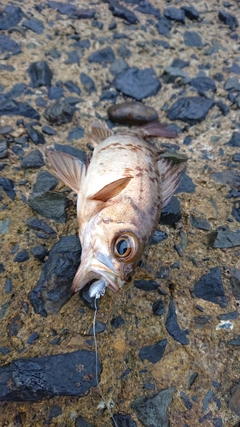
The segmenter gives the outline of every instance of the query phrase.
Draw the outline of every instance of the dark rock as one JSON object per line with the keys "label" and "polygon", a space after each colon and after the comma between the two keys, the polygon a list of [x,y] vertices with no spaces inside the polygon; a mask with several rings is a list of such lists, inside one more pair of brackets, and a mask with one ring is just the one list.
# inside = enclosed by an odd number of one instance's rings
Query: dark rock
{"label": "dark rock", "polygon": [[48,98],[51,100],[58,100],[63,97],[64,91],[62,87],[55,86],[51,86],[50,88],[49,86],[48,93]]}
{"label": "dark rock", "polygon": [[99,99],[101,100],[99,101],[107,100],[113,102],[115,104],[117,96],[118,96],[118,92],[114,90],[107,90],[103,92]]}
{"label": "dark rock", "polygon": [[56,231],[49,226],[46,222],[35,217],[31,217],[33,218],[27,218],[25,221],[26,224],[30,229],[43,231],[43,232],[52,237],[56,237]]}
{"label": "dark rock", "polygon": [[171,120],[181,120],[190,124],[193,125],[197,123],[202,122],[205,118],[210,109],[215,105],[215,101],[212,99],[208,99],[198,96],[196,97],[185,97],[177,99],[174,104],[170,108],[168,114],[168,118]]}
{"label": "dark rock", "polygon": [[44,115],[47,120],[58,125],[59,125],[72,122],[73,115],[75,111],[75,108],[63,99],[54,102],[54,103],[45,109]]}
{"label": "dark rock", "polygon": [[28,260],[29,259],[29,255],[27,250],[26,249],[22,249],[24,250],[19,251],[13,260],[15,262],[24,262]]}
{"label": "dark rock", "polygon": [[33,119],[39,120],[40,116],[37,111],[33,108],[26,102],[19,102],[12,100],[4,100],[1,102],[0,100],[0,116],[5,115],[14,115],[27,117]]}
{"label": "dark rock", "polygon": [[[162,266],[156,273],[156,277],[159,278],[165,279],[166,278],[169,276],[169,269],[166,267]],[[159,289],[158,291],[160,291]]]}
{"label": "dark rock", "polygon": [[240,66],[235,62],[234,61],[231,67],[229,67],[229,72],[235,73],[236,74],[240,74]]}
{"label": "dark rock", "polygon": [[230,248],[238,246],[240,246],[240,231],[239,229],[235,231],[225,230],[218,230],[211,232],[208,236],[208,246],[210,247],[223,249],[224,248]]}
{"label": "dark rock", "polygon": [[203,45],[201,38],[199,34],[193,31],[186,31],[184,34],[184,44],[189,47],[202,47]]}
{"label": "dark rock", "polygon": [[[54,396],[73,396],[77,397],[85,395],[89,390],[97,384],[95,363],[96,357],[95,352],[91,352],[86,350],[80,350],[74,352],[47,356],[14,360],[10,364],[0,367],[0,382],[1,386],[0,397],[0,401],[38,401],[46,397],[50,398]],[[97,357],[97,372],[101,371],[99,359]],[[11,389],[7,384],[12,383]],[[78,369],[80,365],[83,369]]]}
{"label": "dark rock", "polygon": [[23,159],[21,163],[21,167],[25,169],[28,168],[37,168],[45,165],[42,153],[38,150],[34,150],[27,154]]}
{"label": "dark rock", "polygon": [[[78,54],[74,49],[73,51],[71,51],[67,52],[68,57],[65,62],[65,64],[75,64],[75,63],[79,65],[80,63],[80,58]],[[62,96],[63,92],[62,93],[60,97],[60,92],[59,90],[58,97],[59,99]],[[51,99],[53,99],[52,97]],[[57,99],[56,97],[55,99]]]}
{"label": "dark rock", "polygon": [[[23,326],[24,325],[19,315],[15,315],[11,320],[7,328],[8,332],[8,336],[11,337],[16,336]],[[0,368],[0,377],[1,379],[1,366]],[[1,392],[0,394],[0,402],[1,400]],[[1,384],[1,380],[0,379],[0,384]]]}
{"label": "dark rock", "polygon": [[4,272],[5,271],[4,264],[2,263],[0,263],[0,274]]}
{"label": "dark rock", "polygon": [[164,16],[160,18],[157,23],[156,26],[157,29],[159,34],[162,35],[169,37],[170,37],[170,33],[172,26],[172,25],[171,21]]}
{"label": "dark rock", "polygon": [[29,337],[26,342],[31,345],[32,344],[40,338],[38,337],[40,337],[38,332],[33,332]]}
{"label": "dark rock", "polygon": [[0,185],[8,196],[10,198],[13,200],[15,199],[16,193],[14,188],[15,184],[13,180],[0,176]]}
{"label": "dark rock", "polygon": [[78,127],[74,127],[69,133],[67,139],[69,141],[78,140],[84,137],[84,129],[80,126],[76,126]]}
{"label": "dark rock", "polygon": [[124,94],[129,96],[139,101],[140,101],[144,98],[155,95],[157,94],[161,87],[161,84],[157,77],[153,68],[147,68],[142,70],[136,67],[132,67],[121,73],[117,75],[113,81],[115,88],[120,91]]}
{"label": "dark rock", "polygon": [[68,154],[72,156],[77,158],[83,162],[85,162],[87,157],[85,151],[82,150],[75,147],[73,147],[69,145],[63,145],[55,143],[54,145],[54,149]]}
{"label": "dark rock", "polygon": [[48,5],[50,8],[57,9],[60,13],[65,15],[69,15],[75,12],[76,8],[74,5],[67,3],[60,2],[54,1],[48,1]]}
{"label": "dark rock", "polygon": [[[130,415],[121,414],[119,413],[120,414],[115,414],[113,415],[114,423],[115,423],[114,426],[121,427],[137,427],[137,425],[132,419],[130,416]],[[86,426],[82,426],[80,427],[84,427]],[[87,425],[86,427],[88,427]]]}
{"label": "dark rock", "polygon": [[11,292],[13,288],[12,283],[12,282],[10,278],[7,278],[4,286],[4,290],[6,294],[12,293]]}
{"label": "dark rock", "polygon": [[233,161],[238,162],[240,162],[240,153],[235,153],[233,156]]}
{"label": "dark rock", "polygon": [[194,217],[196,216],[191,215],[190,218],[190,223],[194,228],[201,229],[206,231],[210,231],[212,228],[210,224],[207,220],[200,218]]}
{"label": "dark rock", "polygon": [[223,308],[227,306],[227,300],[225,296],[221,275],[221,271],[220,267],[210,268],[210,272],[202,276],[198,282],[194,286],[193,292],[196,297],[213,303],[218,304]]}
{"label": "dark rock", "polygon": [[239,221],[240,223],[240,204],[239,202],[235,202],[233,205],[232,211],[232,215],[238,223]]}
{"label": "dark rock", "polygon": [[152,291],[158,288],[159,288],[160,284],[153,280],[149,280],[139,279],[141,280],[136,280],[134,281],[134,285],[139,289],[146,291]]}
{"label": "dark rock", "polygon": [[231,274],[230,279],[230,283],[232,288],[232,292],[233,296],[237,299],[240,299],[240,270],[239,270],[236,268],[231,268],[230,272]]}
{"label": "dark rock", "polygon": [[1,13],[0,22],[0,30],[8,30],[12,27],[16,26],[21,20],[24,14],[23,13],[20,7],[18,7],[11,5],[7,5],[9,6],[6,6],[3,13]]}
{"label": "dark rock", "polygon": [[97,308],[98,311],[99,309],[99,303],[100,299],[95,300],[97,299],[94,297],[90,297],[89,293],[89,289],[93,281],[92,281],[81,289],[79,293],[79,296],[80,298],[89,309],[94,310],[95,310],[95,305]]}
{"label": "dark rock", "polygon": [[52,340],[50,342],[51,345],[59,345],[61,341],[61,338],[59,337],[57,337]]}
{"label": "dark rock", "polygon": [[206,411],[209,404],[214,397],[215,395],[213,391],[211,390],[209,390],[205,396],[203,400],[202,409],[203,414]]}
{"label": "dark rock", "polygon": [[226,81],[224,85],[224,89],[228,91],[240,91],[240,83],[237,77],[229,77]]}
{"label": "dark rock", "polygon": [[66,81],[64,84],[64,85],[68,90],[70,92],[76,93],[78,95],[82,94],[80,89],[76,84],[71,81]]}
{"label": "dark rock", "polygon": [[19,44],[10,38],[4,35],[5,34],[0,34],[0,54],[11,54],[16,55],[20,53],[21,52],[21,48]]}
{"label": "dark rock", "polygon": [[145,14],[149,14],[155,16],[156,18],[160,18],[161,16],[160,10],[152,5],[152,4],[147,1],[149,0],[144,0],[140,2],[139,6],[136,7],[135,10]]}
{"label": "dark rock", "polygon": [[207,315],[198,315],[200,316],[195,316],[194,319],[196,329],[199,329],[205,326],[209,321],[212,317],[213,316]]}
{"label": "dark rock", "polygon": [[161,316],[165,311],[164,304],[163,300],[158,300],[154,302],[152,306],[152,310],[154,315],[156,315]]}
{"label": "dark rock", "polygon": [[3,159],[7,157],[8,155],[8,148],[6,140],[2,139],[0,139],[0,159]]}
{"label": "dark rock", "polygon": [[196,186],[193,182],[191,178],[184,172],[182,172],[181,176],[181,180],[179,185],[176,191],[175,190],[175,194],[178,194],[183,192],[190,193],[194,193],[195,191]]}
{"label": "dark rock", "polygon": [[224,185],[229,185],[232,187],[239,188],[240,186],[240,175],[239,175],[235,172],[232,170],[226,170],[222,172],[217,172],[211,173],[211,177],[215,182],[219,182]]}
{"label": "dark rock", "polygon": [[175,82],[176,79],[179,78],[185,79],[185,81],[189,80],[187,73],[185,72],[180,68],[171,66],[167,66],[164,71],[163,75],[162,76],[164,82],[168,84],[171,83]]}
{"label": "dark rock", "polygon": [[43,126],[42,129],[43,133],[48,134],[46,135],[50,135],[53,136],[51,135],[56,135],[57,132],[54,130],[56,129],[54,129],[49,126]]}
{"label": "dark rock", "polygon": [[179,342],[184,345],[190,344],[189,343],[189,339],[188,341],[187,334],[190,332],[187,330],[181,330],[178,324],[176,312],[174,302],[172,298],[170,298],[169,306],[165,325],[168,332],[173,338],[175,340]]}
{"label": "dark rock", "polygon": [[221,101],[217,101],[216,104],[216,105],[224,116],[225,116],[229,113],[230,109],[229,106]]}
{"label": "dark rock", "polygon": [[74,11],[76,12],[71,13],[70,18],[75,19],[90,19],[94,18],[96,11],[95,9],[87,9],[79,8]]}
{"label": "dark rock", "polygon": [[112,63],[109,69],[109,70],[111,73],[111,74],[115,75],[115,76],[128,69],[129,67],[128,63],[122,58],[118,58]]}
{"label": "dark rock", "polygon": [[116,329],[120,327],[120,326],[126,322],[124,320],[120,315],[116,317],[111,320],[111,325]]}
{"label": "dark rock", "polygon": [[0,129],[0,135],[2,135],[11,134],[13,131],[14,133],[14,131],[13,127],[9,125],[4,125],[6,126],[1,126]]}
{"label": "dark rock", "polygon": [[160,427],[169,427],[168,408],[172,401],[173,395],[175,391],[175,388],[169,388],[160,391],[160,392],[151,396],[142,396],[134,401],[131,406],[134,410],[140,422],[146,427],[151,427],[155,426]]}
{"label": "dark rock", "polygon": [[152,245],[157,244],[167,239],[168,238],[168,234],[165,232],[161,230],[159,230],[157,229],[154,233],[154,234],[149,243],[149,245]]}
{"label": "dark rock", "polygon": [[22,26],[33,31],[34,32],[41,35],[44,30],[44,25],[39,20],[35,19],[27,19],[22,22]]}
{"label": "dark rock", "polygon": [[170,44],[164,40],[161,40],[153,39],[153,42],[155,45],[163,47],[165,49],[170,49]]}
{"label": "dark rock", "polygon": [[197,90],[200,94],[210,90],[214,92],[216,92],[216,87],[215,83],[213,79],[209,77],[203,77],[199,76],[192,79],[191,78],[190,85],[193,87]]}
{"label": "dark rock", "polygon": [[218,14],[218,18],[233,31],[238,27],[238,22],[237,17],[224,10],[220,10]]}
{"label": "dark rock", "polygon": [[176,8],[177,7],[170,7],[164,10],[164,16],[169,19],[175,21],[180,22],[183,24],[185,24],[185,14],[184,10]]}
{"label": "dark rock", "polygon": [[138,20],[135,14],[130,10],[123,6],[119,4],[117,0],[108,0],[109,5],[109,9],[112,13],[114,17],[115,16],[121,18],[125,20],[131,24],[134,24],[139,21]]}
{"label": "dark rock", "polygon": [[120,57],[125,59],[130,57],[132,54],[130,50],[126,47],[126,44],[122,44],[117,48],[117,52]]}
{"label": "dark rock", "polygon": [[[95,332],[96,334],[104,332],[107,328],[106,324],[103,323],[97,320],[96,321],[95,328]],[[94,334],[93,330],[93,326],[91,326],[90,331],[89,329],[88,335],[92,335]]]}
{"label": "dark rock", "polygon": [[75,423],[75,427],[96,427],[94,426],[88,422],[81,416],[80,415],[77,419],[76,417]]}
{"label": "dark rock", "polygon": [[53,74],[49,67],[47,62],[45,61],[40,61],[36,62],[32,62],[28,68],[28,72],[31,82],[31,86],[34,88],[42,86],[51,86],[51,82],[52,80]]}
{"label": "dark rock", "polygon": [[150,362],[152,363],[156,363],[160,361],[162,358],[164,354],[167,343],[167,339],[165,339],[156,343],[156,344],[143,347],[139,352],[139,356],[142,361],[146,359]]}
{"label": "dark rock", "polygon": [[184,10],[185,14],[186,17],[191,20],[197,20],[199,17],[199,13],[196,8],[192,5],[188,6],[181,6],[181,9]]}
{"label": "dark rock", "polygon": [[82,72],[81,74],[80,72],[80,80],[83,86],[85,91],[89,94],[90,94],[97,91],[96,90],[95,84],[91,77],[86,74]]}
{"label": "dark rock", "polygon": [[0,70],[11,72],[15,71],[15,67],[12,66],[7,64],[0,64]]}
{"label": "dark rock", "polygon": [[99,21],[92,21],[92,27],[95,27],[101,30],[103,29],[103,22]]}
{"label": "dark rock", "polygon": [[0,352],[2,355],[3,356],[7,355],[10,351],[7,347],[0,347]]}
{"label": "dark rock", "polygon": [[47,419],[46,424],[51,424],[53,419],[58,417],[58,416],[62,414],[62,410],[60,406],[56,405],[51,408],[48,420]]}
{"label": "dark rock", "polygon": [[13,99],[19,97],[24,94],[25,91],[27,87],[26,84],[22,83],[16,83],[5,95],[4,93],[5,98],[9,99]]}
{"label": "dark rock", "polygon": [[66,222],[66,216],[65,209],[67,205],[68,200],[65,194],[52,191],[48,191],[42,194],[37,193],[36,195],[32,194],[28,200],[28,205],[34,210],[44,217],[52,219],[58,222],[62,223]]}
{"label": "dark rock", "polygon": [[188,410],[191,410],[193,405],[191,401],[187,395],[187,394],[182,391],[180,392],[180,396],[185,406]]}
{"label": "dark rock", "polygon": [[111,47],[108,47],[101,49],[92,53],[88,58],[88,61],[91,63],[101,63],[112,62],[115,60],[115,56],[113,51]]}
{"label": "dark rock", "polygon": [[226,144],[227,145],[231,147],[240,147],[240,133],[236,131],[235,130],[232,134],[231,138],[230,139]]}
{"label": "dark rock", "polygon": [[35,98],[35,102],[37,107],[46,107],[47,103],[47,101],[42,97],[40,96]]}
{"label": "dark rock", "polygon": [[[0,223],[0,235],[7,234],[9,231],[10,219],[8,218],[4,219],[6,220],[1,220]],[[1,201],[2,199],[2,198],[0,199]]]}
{"label": "dark rock", "polygon": [[239,346],[240,346],[240,336],[237,336],[239,337],[233,339],[228,342],[228,345]]}
{"label": "dark rock", "polygon": [[48,191],[54,189],[58,183],[58,179],[47,171],[40,171],[37,176],[37,179],[35,184],[34,185],[33,189],[33,193],[40,193]]}
{"label": "dark rock", "polygon": [[155,120],[158,120],[158,115],[157,111],[153,108],[143,104],[139,102],[122,102],[124,103],[117,104],[109,107],[107,111],[110,120],[115,123],[123,124],[138,125],[142,125]]}
{"label": "dark rock", "polygon": [[214,427],[223,427],[223,423],[222,419],[218,417],[219,418],[213,418],[212,421]]}
{"label": "dark rock", "polygon": [[173,225],[180,221],[181,217],[181,209],[179,199],[175,196],[173,196],[169,203],[168,203],[166,207],[163,208],[159,222],[160,224],[169,225]]}
{"label": "dark rock", "polygon": [[182,69],[189,66],[190,65],[190,61],[185,61],[179,58],[176,58],[172,61],[171,66],[171,67],[176,68]]}
{"label": "dark rock", "polygon": [[222,314],[219,315],[219,319],[222,320],[226,321],[227,320],[233,320],[237,319],[239,315],[238,311],[233,311],[235,312],[231,312]]}
{"label": "dark rock", "polygon": [[31,252],[34,257],[40,261],[44,261],[44,258],[48,255],[48,251],[43,245],[39,245],[32,248],[31,247]]}
{"label": "dark rock", "polygon": [[71,290],[71,284],[80,262],[81,248],[79,240],[77,236],[63,236],[50,250],[48,258],[43,267],[41,275],[36,287],[30,292],[29,297],[35,311],[45,317],[49,314],[54,314],[58,313],[62,306],[70,299],[73,294]]}

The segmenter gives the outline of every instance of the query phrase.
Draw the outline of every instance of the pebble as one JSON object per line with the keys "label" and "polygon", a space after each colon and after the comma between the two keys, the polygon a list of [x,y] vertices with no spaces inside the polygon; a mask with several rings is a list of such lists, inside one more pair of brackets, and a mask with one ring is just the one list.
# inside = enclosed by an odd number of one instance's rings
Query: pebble
{"label": "pebble", "polygon": [[[22,329],[23,325],[24,325],[22,319],[21,321],[20,314],[19,316],[18,314],[13,317],[8,325],[7,329],[8,335],[8,337],[12,337],[17,336],[18,332]],[[1,402],[1,397],[2,385],[1,383],[0,400]],[[1,366],[0,369],[0,373],[1,375],[2,368]]]}
{"label": "pebble", "polygon": [[214,99],[207,99],[203,97],[199,96],[194,97],[192,96],[190,97],[183,97],[178,99],[174,103],[170,108],[168,112],[168,118],[171,120],[181,120],[191,125],[202,122],[206,117],[209,111],[215,104]]}
{"label": "pebble", "polygon": [[67,139],[69,141],[78,140],[84,137],[84,132],[85,134],[84,128],[80,127],[82,126],[76,126],[78,127],[74,127],[69,133]]}
{"label": "pebble", "polygon": [[37,179],[34,185],[33,189],[33,193],[41,193],[54,189],[58,183],[58,179],[47,171],[40,171],[37,176]]}
{"label": "pebble", "polygon": [[110,73],[115,76],[128,69],[129,67],[128,63],[122,58],[116,58],[112,63],[109,69]]}
{"label": "pebble", "polygon": [[156,315],[160,316],[164,314],[165,313],[165,309],[163,300],[158,300],[154,302],[152,306],[152,311],[154,315]]}
{"label": "pebble", "polygon": [[61,223],[66,223],[66,215],[65,210],[67,206],[68,200],[65,194],[52,191],[48,191],[41,194],[37,193],[37,194],[32,193],[29,198],[27,203],[31,208],[44,217],[49,218]]}
{"label": "pebble", "polygon": [[[118,427],[137,427],[137,425],[128,414],[114,414],[113,417],[115,424]],[[82,425],[78,427],[92,427],[94,426]]]}
{"label": "pebble", "polygon": [[216,268],[211,268],[209,273],[203,275],[200,279],[194,286],[193,293],[196,297],[213,303],[218,304],[223,308],[227,306],[227,299],[226,299],[223,285],[221,275],[221,271],[220,267],[214,267]]}
{"label": "pebble", "polygon": [[115,59],[115,55],[111,47],[107,47],[102,49],[101,49],[92,53],[88,58],[88,61],[91,63],[100,63],[113,62]]}
{"label": "pebble", "polygon": [[177,7],[170,7],[164,10],[164,16],[169,19],[174,21],[179,22],[183,24],[185,24],[185,14],[184,10],[176,8]]}
{"label": "pebble", "polygon": [[36,313],[40,314],[45,317],[49,314],[57,314],[65,303],[72,297],[71,284],[72,282],[80,262],[81,248],[78,237],[76,236],[63,236],[58,242],[54,244],[49,253],[48,258],[43,266],[40,278],[37,283],[37,286],[30,292],[29,297]]}
{"label": "pebble", "polygon": [[34,247],[30,250],[33,256],[40,261],[44,261],[44,258],[48,255],[48,251],[43,245],[39,245]]}
{"label": "pebble", "polygon": [[230,139],[226,144],[227,145],[231,147],[240,147],[240,132],[234,131],[232,134],[232,135]]}
{"label": "pebble", "polygon": [[[133,10],[138,11],[142,13],[155,16],[158,20],[161,16],[161,14],[159,9],[155,7],[149,2],[146,0],[142,1],[141,1],[139,5]],[[138,4],[137,2],[136,4]]]}
{"label": "pebble", "polygon": [[[106,324],[101,322],[97,320],[96,321],[95,328],[95,332],[96,334],[104,332],[107,328]],[[93,335],[93,327],[92,325],[87,335]]]}
{"label": "pebble", "polygon": [[172,24],[170,20],[164,16],[160,18],[157,23],[156,26],[157,29],[159,34],[170,38],[170,33],[172,26]]}
{"label": "pebble", "polygon": [[181,330],[178,323],[177,318],[174,302],[172,298],[170,298],[170,300],[165,325],[168,332],[173,338],[175,340],[179,342],[183,345],[185,345],[189,344],[189,339],[188,341],[187,334],[190,332],[187,330]]}
{"label": "pebble", "polygon": [[114,104],[116,103],[116,99],[118,95],[118,92],[114,90],[106,90],[108,91],[103,91],[103,92],[99,99],[101,100],[99,101],[107,100],[113,102]]}
{"label": "pebble", "polygon": [[90,9],[78,8],[74,11],[76,12],[71,13],[70,18],[75,19],[90,19],[94,18],[95,14],[96,14],[96,10],[94,9]]}
{"label": "pebble", "polygon": [[1,352],[2,356],[6,356],[11,350],[10,350],[6,347],[0,347],[0,354]]}
{"label": "pebble", "polygon": [[22,116],[33,119],[39,120],[40,116],[38,112],[26,102],[20,102],[13,100],[5,100],[1,101],[0,99],[0,116],[3,115],[13,115]]}
{"label": "pebble", "polygon": [[0,176],[0,188],[1,186],[10,199],[14,200],[16,195],[15,188],[14,190],[15,185],[14,181],[8,178],[7,178]]}
{"label": "pebble", "polygon": [[140,280],[135,280],[134,283],[135,287],[137,287],[139,289],[146,291],[152,291],[158,288],[159,288],[160,284],[153,280],[146,280],[142,279]]}
{"label": "pebble", "polygon": [[14,133],[14,131],[13,127],[9,125],[4,125],[6,126],[1,126],[0,129],[0,135],[2,135],[11,134],[13,131]]}
{"label": "pebble", "polygon": [[[92,387],[96,386],[97,382],[95,364],[97,357],[97,371],[101,373],[101,368],[99,359],[94,352],[83,350],[79,350],[71,353],[69,352],[62,354],[49,355],[41,357],[24,358],[13,360],[10,364],[0,366],[0,374],[3,379],[1,384],[0,401],[38,401],[44,398],[50,398],[56,396],[76,396],[74,397],[84,396]],[[10,389],[8,383],[14,384]],[[83,369],[78,368],[83,365]]]}
{"label": "pebble", "polygon": [[152,121],[158,120],[158,115],[157,111],[153,108],[149,106],[143,104],[139,102],[124,102],[122,103],[113,105],[108,108],[107,112],[110,120],[115,123],[123,124],[138,125],[142,125]]}
{"label": "pebble", "polygon": [[30,168],[38,168],[44,166],[44,161],[42,153],[38,150],[34,150],[27,154],[23,159],[21,163],[21,167],[25,169]]}
{"label": "pebble", "polygon": [[89,94],[96,92],[96,87],[94,82],[91,77],[86,74],[82,72],[80,74],[80,80],[82,84],[85,91]]}
{"label": "pebble", "polygon": [[213,79],[209,77],[199,77],[192,78],[189,84],[199,92],[199,94],[203,94],[204,92],[211,91],[216,92],[216,87],[215,83]]}
{"label": "pebble", "polygon": [[167,66],[164,71],[163,75],[162,76],[164,82],[168,84],[170,83],[174,83],[177,78],[180,78],[185,80],[183,81],[187,82],[189,79],[188,74],[181,69],[180,67],[168,66]]}
{"label": "pebble", "polygon": [[[91,424],[85,420],[82,416],[80,416],[76,418],[75,423],[75,427],[96,427],[92,424]],[[117,426],[120,427],[121,427],[121,425]],[[122,427],[124,427],[123,425]],[[129,427],[131,427],[130,425]],[[115,415],[114,416],[115,418]]]}
{"label": "pebble", "polygon": [[8,30],[12,27],[17,25],[21,20],[24,14],[20,7],[19,7],[12,5],[7,5],[4,10],[1,14],[0,21],[0,30]]}
{"label": "pebble", "polygon": [[203,45],[200,35],[196,32],[192,31],[186,31],[184,34],[184,42],[185,46],[192,47],[202,47]]}
{"label": "pebble", "polygon": [[202,218],[195,217],[194,215],[190,215],[190,223],[194,228],[201,229],[206,231],[210,231],[212,228],[210,223],[206,220]]}
{"label": "pebble", "polygon": [[10,38],[4,35],[5,34],[0,34],[0,54],[9,54],[16,55],[20,53],[21,52],[21,48],[19,44]]}
{"label": "pebble", "polygon": [[108,0],[109,6],[109,10],[112,12],[113,16],[121,18],[127,21],[128,23],[133,24],[137,23],[138,21],[137,17],[136,16],[132,11],[125,7],[119,4],[120,3],[116,0]]}
{"label": "pebble", "polygon": [[71,81],[69,81],[69,80],[65,82],[64,85],[70,93],[71,92],[76,93],[78,95],[82,94],[81,93],[81,90],[76,84]]}
{"label": "pebble", "polygon": [[64,93],[64,91],[62,87],[52,86],[50,88],[49,86],[48,93],[48,98],[51,100],[57,100],[63,97]]}
{"label": "pebble", "polygon": [[154,234],[149,243],[149,245],[152,245],[157,244],[167,239],[168,238],[168,234],[165,232],[161,230],[159,230],[157,229],[154,233]]}
{"label": "pebble", "polygon": [[26,342],[26,343],[31,345],[35,343],[35,340],[36,342],[39,338],[40,337],[38,332],[33,332],[28,338]]}
{"label": "pebble", "polygon": [[29,255],[27,250],[26,249],[22,249],[24,250],[19,251],[13,260],[15,262],[19,262],[19,263],[27,261],[29,259]]}
{"label": "pebble", "polygon": [[48,7],[55,9],[57,9],[60,13],[66,15],[64,14],[69,15],[75,12],[76,8],[74,5],[67,3],[60,2],[54,1],[49,0],[48,3]]}
{"label": "pebble", "polygon": [[228,12],[224,10],[220,10],[218,14],[218,16],[219,20],[223,22],[226,25],[233,31],[239,26],[238,21],[235,15],[233,15]]}
{"label": "pebble", "polygon": [[232,215],[238,223],[239,221],[240,223],[240,204],[239,202],[235,202],[233,205],[232,211]]}
{"label": "pebble", "polygon": [[185,406],[188,410],[191,410],[193,405],[187,394],[182,391],[180,392],[180,396]]}
{"label": "pebble", "polygon": [[43,126],[42,129],[43,133],[47,134],[48,135],[52,135],[50,136],[55,135],[57,134],[56,130],[49,126]]}
{"label": "pebble", "polygon": [[140,69],[136,67],[131,67],[117,75],[113,80],[113,84],[117,90],[128,96],[140,101],[144,98],[156,95],[161,88],[161,84],[157,77],[155,72],[153,68]]}
{"label": "pebble", "polygon": [[46,420],[46,424],[49,425],[51,424],[53,419],[58,417],[58,416],[62,414],[62,410],[60,406],[56,405],[55,405],[51,408],[50,413],[48,419]]}
{"label": "pebble", "polygon": [[185,6],[181,6],[181,9],[184,10],[185,14],[185,16],[189,19],[193,21],[194,20],[198,20],[199,16],[200,16],[198,10],[192,5],[188,6],[184,5]]}
{"label": "pebble", "polygon": [[13,287],[12,282],[10,278],[7,278],[4,286],[4,290],[6,294],[8,294],[12,292]]}
{"label": "pebble", "polygon": [[239,246],[240,246],[240,228],[235,231],[231,231],[227,229],[228,230],[220,230],[211,232],[208,236],[208,241],[207,243],[209,247],[225,249],[234,247]]}
{"label": "pebble", "polygon": [[162,358],[164,354],[166,346],[167,346],[167,339],[165,339],[156,343],[156,344],[143,347],[139,352],[139,358],[143,361],[146,359],[150,362],[154,364],[160,361]]}
{"label": "pebble", "polygon": [[35,19],[27,19],[22,22],[22,26],[33,31],[34,32],[38,34],[42,34],[44,30],[44,25],[39,20]]}
{"label": "pebble", "polygon": [[224,89],[228,91],[240,91],[240,83],[237,77],[229,77],[226,81],[224,85]]}
{"label": "pebble", "polygon": [[6,99],[13,99],[22,96],[26,90],[27,87],[26,84],[22,83],[17,83],[6,93],[4,95]]}
{"label": "pebble", "polygon": [[31,81],[31,85],[34,89],[35,88],[42,86],[46,86],[50,88],[53,75],[53,74],[47,62],[45,61],[37,61],[39,62],[34,62],[29,65],[28,70],[27,70]]}
{"label": "pebble", "polygon": [[3,139],[0,139],[0,159],[4,159],[4,158],[8,157],[8,150],[7,141]]}
{"label": "pebble", "polygon": [[168,204],[163,208],[159,222],[161,224],[173,226],[175,224],[180,221],[181,217],[181,208],[179,200],[176,196],[173,196]]}
{"label": "pebble", "polygon": [[30,217],[32,218],[27,218],[25,221],[26,224],[30,229],[43,231],[46,234],[52,237],[56,237],[56,231],[46,223],[46,222],[35,217]]}
{"label": "pebble", "polygon": [[230,278],[230,282],[232,290],[232,292],[233,296],[237,299],[240,299],[240,270],[236,268],[231,268],[230,272],[231,274]]}
{"label": "pebble", "polygon": [[47,107],[44,113],[44,117],[49,121],[52,123],[57,123],[55,124],[59,125],[72,122],[73,115],[75,111],[75,107],[69,104],[66,100],[62,99],[54,102],[54,103]]}
{"label": "pebble", "polygon": [[123,320],[122,315],[121,317],[120,315],[116,317],[111,320],[111,325],[116,329],[118,329],[121,325],[125,323],[124,318]]}

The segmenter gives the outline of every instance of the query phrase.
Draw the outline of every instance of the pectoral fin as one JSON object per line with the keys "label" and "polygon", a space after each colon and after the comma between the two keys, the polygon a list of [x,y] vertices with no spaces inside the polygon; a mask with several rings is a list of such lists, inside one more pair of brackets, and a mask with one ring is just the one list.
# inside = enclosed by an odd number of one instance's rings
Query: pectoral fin
{"label": "pectoral fin", "polygon": [[91,200],[95,200],[99,201],[106,202],[110,199],[118,195],[127,185],[132,178],[132,176],[128,176],[130,177],[124,177],[112,182],[113,183],[108,184],[105,186],[103,188],[93,195],[88,198]]}
{"label": "pectoral fin", "polygon": [[159,137],[174,138],[178,137],[178,136],[177,132],[170,129],[170,128],[163,124],[157,121],[153,121],[153,122],[148,123],[134,130],[134,133],[142,137],[142,138],[153,137]]}
{"label": "pectoral fin", "polygon": [[81,188],[81,184],[86,173],[86,169],[85,164],[78,159],[72,156],[62,152],[49,150],[46,150],[46,154],[50,162],[54,169],[56,175],[70,188],[77,193],[79,193]]}
{"label": "pectoral fin", "polygon": [[162,158],[159,159],[158,164],[159,171],[161,178],[161,194],[162,208],[163,208],[167,205],[177,188],[180,183],[181,179],[181,174],[184,167],[183,165],[173,165],[168,161]]}

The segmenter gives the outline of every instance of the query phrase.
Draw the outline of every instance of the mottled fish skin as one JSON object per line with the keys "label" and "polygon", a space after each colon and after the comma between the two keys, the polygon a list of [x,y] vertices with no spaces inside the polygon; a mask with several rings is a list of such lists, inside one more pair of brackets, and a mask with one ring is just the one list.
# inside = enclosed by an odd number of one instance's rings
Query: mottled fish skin
{"label": "mottled fish skin", "polygon": [[55,171],[56,175],[78,194],[77,211],[79,230],[79,236],[82,246],[82,254],[81,263],[74,279],[72,289],[77,292],[90,281],[103,279],[113,291],[117,291],[125,282],[139,260],[146,245],[154,232],[158,222],[162,207],[167,204],[178,185],[182,166],[172,166],[168,161],[161,158],[161,152],[143,139],[149,136],[163,136],[172,137],[176,135],[158,123],[153,122],[130,132],[113,135],[110,130],[98,124],[94,124],[90,136],[90,141],[94,148],[93,154],[90,163],[87,167],[77,159],[63,153],[47,150],[47,155]]}

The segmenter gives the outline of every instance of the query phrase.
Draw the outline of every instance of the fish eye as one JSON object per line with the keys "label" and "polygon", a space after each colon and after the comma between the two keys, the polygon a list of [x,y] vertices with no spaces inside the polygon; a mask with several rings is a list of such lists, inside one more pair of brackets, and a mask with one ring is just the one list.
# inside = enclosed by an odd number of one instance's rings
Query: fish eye
{"label": "fish eye", "polygon": [[113,248],[112,248],[114,256],[120,261],[124,261],[124,262],[133,260],[137,253],[138,253],[139,245],[138,239],[134,234],[129,232],[125,232],[116,236],[113,241]]}

